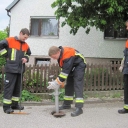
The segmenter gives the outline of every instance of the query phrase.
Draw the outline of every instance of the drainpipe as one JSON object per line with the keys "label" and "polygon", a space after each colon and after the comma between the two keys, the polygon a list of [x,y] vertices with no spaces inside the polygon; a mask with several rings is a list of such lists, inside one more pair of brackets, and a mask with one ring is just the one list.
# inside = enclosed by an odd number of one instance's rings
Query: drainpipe
{"label": "drainpipe", "polygon": [[10,36],[10,27],[11,19],[11,15],[9,14],[10,12],[11,11],[7,10],[7,15],[10,17],[9,22],[9,26],[8,37]]}

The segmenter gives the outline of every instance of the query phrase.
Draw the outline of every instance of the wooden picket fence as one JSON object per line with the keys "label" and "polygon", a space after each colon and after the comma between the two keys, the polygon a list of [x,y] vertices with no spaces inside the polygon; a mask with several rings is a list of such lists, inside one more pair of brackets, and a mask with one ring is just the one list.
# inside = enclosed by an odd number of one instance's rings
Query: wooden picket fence
{"label": "wooden picket fence", "polygon": [[[85,72],[84,83],[84,91],[98,91],[117,90],[122,90],[123,88],[123,74],[118,71],[119,65],[120,64],[87,64]],[[23,89],[27,90],[34,93],[45,93],[50,91],[47,89],[48,83],[48,81],[52,81],[51,80],[56,78],[60,71],[60,68],[56,65],[45,66],[41,65],[42,66],[36,65],[28,65],[30,66],[26,66],[26,70],[23,77]],[[0,84],[0,92],[4,91],[3,90],[4,82],[4,66],[1,71]],[[54,77],[49,77],[52,75],[54,75]]]}

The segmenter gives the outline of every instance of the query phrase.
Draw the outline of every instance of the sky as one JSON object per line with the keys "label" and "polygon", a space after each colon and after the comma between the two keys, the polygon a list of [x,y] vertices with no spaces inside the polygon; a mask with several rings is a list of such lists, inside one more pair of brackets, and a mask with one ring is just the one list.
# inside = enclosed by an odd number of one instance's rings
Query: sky
{"label": "sky", "polygon": [[2,2],[0,2],[0,30],[4,30],[9,24],[9,19],[10,19],[8,15],[7,16],[7,11],[5,9],[7,6],[13,2],[13,0],[2,0]]}

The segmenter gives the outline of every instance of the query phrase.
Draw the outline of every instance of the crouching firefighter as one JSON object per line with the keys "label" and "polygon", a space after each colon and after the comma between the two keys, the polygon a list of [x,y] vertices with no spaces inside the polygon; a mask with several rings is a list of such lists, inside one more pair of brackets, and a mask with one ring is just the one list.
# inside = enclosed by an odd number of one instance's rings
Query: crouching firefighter
{"label": "crouching firefighter", "polygon": [[31,54],[31,53],[30,49],[28,45],[25,41],[29,36],[29,32],[28,29],[24,28],[20,31],[18,38],[17,36],[13,37],[6,38],[5,40],[0,41],[0,55],[4,56],[6,58],[5,71],[5,79],[4,86],[3,103],[3,108],[4,112],[8,114],[13,113],[15,109],[19,110],[23,110],[24,108],[24,107],[19,105],[18,103],[21,93],[21,86],[22,88],[21,82],[23,73],[25,69],[25,63],[29,61],[29,57]]}
{"label": "crouching firefighter", "polygon": [[60,47],[53,46],[49,48],[49,53],[48,53],[51,58],[58,60],[59,65],[61,68],[62,69],[60,73],[56,79],[54,81],[50,82],[49,83],[48,89],[56,89],[63,86],[65,82],[65,92],[64,101],[62,105],[62,106],[59,107],[59,110],[66,109],[70,109],[73,102],[73,97],[75,92],[75,107],[76,107],[75,111],[72,112],[71,115],[73,117],[77,116],[83,113],[83,112],[82,108],[84,103],[83,96],[83,95],[84,77],[86,64],[85,59],[83,55],[73,48],[69,47],[64,47],[60,46]]}

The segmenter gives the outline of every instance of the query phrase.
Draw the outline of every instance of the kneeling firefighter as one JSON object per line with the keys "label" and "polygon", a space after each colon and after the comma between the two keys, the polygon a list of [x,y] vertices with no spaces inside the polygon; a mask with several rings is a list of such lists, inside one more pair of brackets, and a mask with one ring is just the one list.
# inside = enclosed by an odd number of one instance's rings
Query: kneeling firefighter
{"label": "kneeling firefighter", "polygon": [[71,114],[72,117],[77,116],[83,113],[83,112],[82,108],[84,103],[83,96],[83,95],[84,77],[86,64],[84,56],[78,51],[73,48],[69,47],[64,47],[60,46],[60,47],[53,46],[49,48],[49,53],[48,53],[51,58],[58,60],[59,65],[62,69],[60,73],[56,79],[54,81],[50,82],[49,83],[48,89],[56,89],[64,85],[65,81],[66,82],[65,89],[65,93],[63,105],[60,108],[59,106],[59,110],[66,109],[70,109],[73,101],[74,91],[75,93],[75,105],[76,109]]}
{"label": "kneeling firefighter", "polygon": [[20,32],[18,37],[11,37],[7,38],[4,40],[0,41],[0,55],[4,56],[6,57],[5,72],[4,92],[3,97],[3,109],[5,113],[9,114],[15,111],[14,110],[14,109],[23,110],[24,108],[24,107],[19,105],[18,103],[21,93],[21,82],[23,73],[25,69],[25,63],[29,61],[29,57],[31,54],[31,53],[30,49],[28,45],[25,41],[28,37],[29,36],[29,32],[27,28],[22,28]]}

